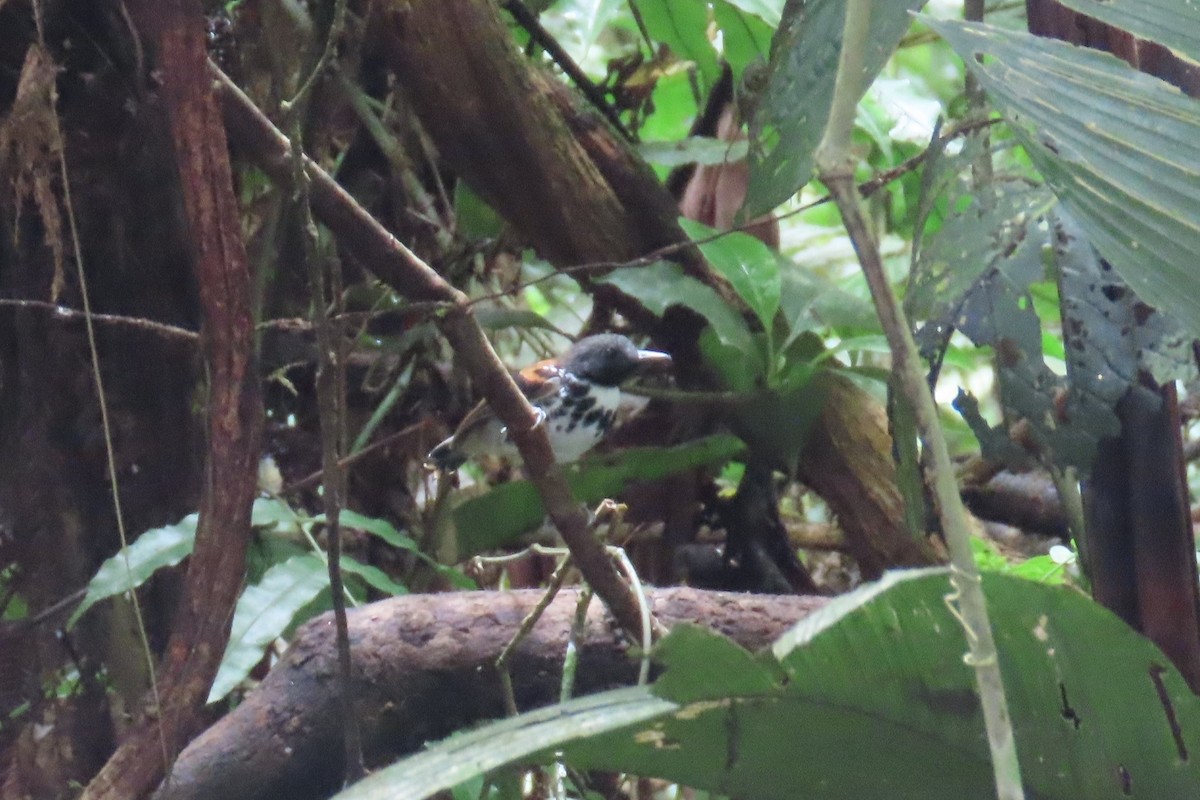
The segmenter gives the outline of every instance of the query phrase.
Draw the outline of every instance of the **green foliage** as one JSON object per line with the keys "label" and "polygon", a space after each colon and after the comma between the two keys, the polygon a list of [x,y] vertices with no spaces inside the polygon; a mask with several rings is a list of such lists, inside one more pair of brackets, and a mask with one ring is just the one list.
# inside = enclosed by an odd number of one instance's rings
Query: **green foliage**
{"label": "green foliage", "polygon": [[687,307],[704,317],[712,328],[701,336],[700,344],[705,359],[727,388],[744,396],[741,402],[732,404],[725,413],[729,424],[755,454],[790,472],[823,405],[825,384],[814,380],[833,351],[826,350],[820,338],[810,332],[820,314],[838,311],[854,304],[823,281],[788,268],[784,260],[759,240],[741,232],[720,232],[686,219],[680,221],[713,268],[724,277],[763,329],[752,333],[746,322],[709,287],[683,273],[677,265],[660,262],[644,267],[619,269],[600,279],[638,297],[646,308],[659,315],[675,304]]}
{"label": "green foliage", "polygon": [[[541,752],[578,738],[656,718],[674,708],[673,704],[654,697],[643,687],[610,691],[538,710],[454,736],[424,751],[419,755],[378,771],[335,796],[336,800],[422,800],[440,791],[449,790],[480,774],[484,774],[513,763],[526,763]],[[537,759],[541,764],[549,759]]]}
{"label": "green foliage", "polygon": [[[375,536],[394,548],[407,551],[415,555],[453,586],[462,589],[477,589],[475,582],[455,568],[439,563],[420,550],[419,546],[411,537],[395,528],[389,520],[369,517],[350,510],[343,510],[338,517],[342,527],[357,529]],[[388,594],[402,594],[408,592],[403,587],[387,588],[372,581],[372,585]],[[362,566],[351,561],[352,566],[347,571],[354,571]],[[324,515],[318,515],[313,522],[324,522]],[[358,574],[367,579],[367,575],[359,570]]]}
{"label": "green foliage", "polygon": [[[251,577],[258,577],[243,591],[235,609],[230,639],[209,697],[209,703],[225,698],[262,659],[264,648],[322,609],[314,602],[329,590],[328,568],[323,553],[302,551],[298,542],[310,537],[313,526],[324,523],[324,515],[310,518],[277,498],[259,498],[254,501],[251,524],[260,534],[260,546],[250,550]],[[158,570],[179,564],[193,551],[198,514],[190,514],[177,524],[147,531],[137,538],[125,550],[105,561],[88,585],[86,596],[67,623],[69,628],[98,601],[140,588]],[[363,530],[397,548],[413,552],[456,587],[475,588],[475,583],[457,570],[437,563],[421,552],[415,542],[388,522],[345,510],[339,515],[342,527]],[[408,589],[380,569],[343,554],[340,561],[342,573],[350,577],[348,587],[367,585],[386,595],[406,594]]]}
{"label": "green foliage", "polygon": [[460,181],[455,184],[454,196],[455,218],[458,232],[468,237],[481,239],[499,237],[504,227],[504,221],[496,211],[476,193],[467,186],[465,182]]}
{"label": "green foliage", "polygon": [[[1200,163],[1200,103],[1159,80],[1136,71],[1112,56],[1059,42],[981,25],[930,21],[930,25],[943,35],[964,59],[1010,124],[1039,171],[1100,253],[1144,301],[1173,317],[1194,335],[1200,332],[1200,285],[1195,268],[1195,254],[1200,251],[1200,181],[1195,180],[1195,165]],[[1197,28],[1197,10],[1189,10],[1190,29]],[[1189,28],[1182,20],[1172,23],[1177,30]],[[984,64],[975,60],[976,54],[990,57]]]}
{"label": "green foliage", "polygon": [[748,147],[747,142],[728,142],[711,137],[697,136],[670,141],[649,141],[640,143],[637,147],[638,154],[648,162],[659,166],[674,167],[693,163],[699,165],[716,165],[739,160],[745,157]]}
{"label": "green foliage", "polygon": [[[937,798],[987,797],[994,787],[972,670],[963,662],[964,634],[945,601],[950,588],[944,569],[900,572],[836,599],[789,630],[767,653],[753,655],[715,634],[684,625],[671,632],[654,653],[667,670],[652,690],[622,689],[543,709],[453,738],[371,776],[338,798],[420,798],[507,763],[544,763],[557,750],[575,768],[629,771],[739,797],[841,799],[883,796]],[[1111,614],[1071,589],[1000,575],[984,576],[1029,797],[1117,799],[1126,795],[1122,775],[1148,797],[1186,797],[1200,781],[1199,766],[1180,755],[1200,747],[1200,702],[1155,648]]]}
{"label": "green foliage", "polygon": [[627,294],[638,298],[649,311],[660,316],[671,306],[680,305],[691,308],[707,320],[722,343],[733,348],[745,356],[757,356],[757,351],[746,325],[734,310],[727,305],[713,289],[697,280],[683,274],[682,268],[675,264],[666,262],[656,262],[645,266],[619,269],[596,279],[597,283],[612,284]]}
{"label": "green foliage", "polygon": [[732,69],[735,81],[739,79],[747,65],[758,62],[765,62],[769,56],[774,28],[763,19],[762,13],[771,13],[770,9],[749,10],[747,6],[758,6],[763,4],[744,2],[736,3],[725,0],[714,0],[712,4],[713,20],[722,33],[722,56]]}
{"label": "green foliage", "polygon": [[977,537],[972,537],[971,544],[976,563],[981,571],[1000,573],[1042,583],[1060,584],[1065,582],[1065,565],[1049,555],[1035,556],[1015,564],[1007,557],[990,541]]}
{"label": "green foliage", "polygon": [[698,242],[700,250],[711,265],[724,277],[755,314],[766,331],[772,331],[775,316],[780,304],[781,283],[778,260],[774,253],[760,240],[742,232],[730,232],[718,235],[717,231],[692,220],[680,219],[680,223],[691,238]]}
{"label": "green foliage", "polygon": [[[732,436],[717,435],[669,448],[631,448],[603,456],[585,459],[566,475],[575,497],[590,506],[605,498],[615,496],[633,482],[653,480],[700,466],[720,464],[741,453],[745,446]],[[503,484],[480,496],[464,502],[453,511],[459,559],[503,545],[540,524],[546,515],[532,482],[521,480]]]}
{"label": "green foliage", "polygon": [[[845,10],[844,0],[815,0],[811,2],[789,4],[776,31],[766,85],[754,101],[755,111],[750,120],[750,152],[751,182],[744,208],[748,217],[754,217],[780,204],[809,182],[813,169],[813,154],[823,134],[833,95]],[[911,23],[910,12],[924,6],[924,0],[875,4],[871,18],[870,46],[864,57],[863,92],[883,66]]]}
{"label": "green foliage", "polygon": [[209,703],[217,702],[227,696],[263,658],[264,650],[291,625],[297,613],[329,586],[326,563],[315,554],[302,554],[269,568],[259,583],[246,588],[237,602],[228,644],[208,698]]}
{"label": "green foliage", "polygon": [[676,55],[695,64],[706,85],[712,86],[719,76],[720,69],[718,55],[714,45],[707,35],[708,19],[707,4],[698,2],[672,2],[668,0],[638,0],[637,5],[647,29],[653,38],[668,45]]}
{"label": "green foliage", "polygon": [[1091,396],[1110,407],[1115,406],[1131,387],[1139,386],[1141,374],[1148,374],[1161,384],[1188,378],[1194,373],[1193,338],[1180,331],[1171,319],[1154,309],[1147,308],[1125,283],[1113,275],[1111,267],[1100,259],[1074,219],[1061,208],[1053,220],[1055,240],[1054,257],[1058,271],[1064,321],[1063,340],[1068,376],[1074,389]]}
{"label": "green foliage", "polygon": [[160,569],[177,565],[192,552],[198,514],[190,514],[176,524],[146,531],[121,552],[103,562],[97,573],[89,582],[84,599],[68,619],[67,628],[72,628],[88,609],[100,601],[126,592],[141,585]]}

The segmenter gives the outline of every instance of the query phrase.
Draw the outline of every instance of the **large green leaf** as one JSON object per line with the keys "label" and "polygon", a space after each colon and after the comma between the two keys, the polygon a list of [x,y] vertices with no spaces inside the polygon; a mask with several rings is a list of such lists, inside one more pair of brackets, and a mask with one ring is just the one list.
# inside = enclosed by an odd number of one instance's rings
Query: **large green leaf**
{"label": "large green leaf", "polygon": [[[567,762],[581,768],[617,769],[660,777],[738,797],[832,799],[873,797],[974,798],[993,796],[992,770],[972,671],[962,660],[966,647],[961,625],[947,608],[947,571],[928,570],[891,574],[882,581],[836,599],[781,638],[772,649],[777,661],[754,659],[713,634],[707,643],[689,631],[686,645],[663,648],[667,672],[655,691],[679,707],[655,720],[565,746]],[[1200,703],[1157,649],[1104,609],[1074,591],[998,575],[984,576],[1028,797],[1096,800],[1130,797],[1177,798],[1196,796],[1200,771],[1190,756],[1200,744]]]}
{"label": "large green leaf", "polygon": [[134,589],[150,578],[153,573],[162,568],[177,565],[193,551],[197,519],[197,513],[186,515],[179,523],[146,531],[118,554],[104,561],[88,585],[84,599],[68,619],[67,628],[73,627],[86,611],[100,601]]}
{"label": "large green leaf", "polygon": [[770,331],[780,304],[781,278],[778,260],[769,247],[757,238],[741,232],[720,232],[693,220],[682,218],[678,221],[689,236],[698,242],[698,247],[712,266],[728,280],[738,294],[756,315],[766,330]]}
{"label": "large green leaf", "polygon": [[[781,637],[769,651],[754,656],[722,637],[688,625],[674,629],[655,651],[666,672],[652,690],[621,689],[534,712],[459,736],[377,773],[339,798],[418,798],[511,763],[544,762],[560,750],[569,766],[634,772],[741,798],[840,800],[883,797],[957,800],[994,796],[992,769],[972,671],[962,660],[967,648],[962,627],[947,605],[949,571],[938,569],[897,573],[834,600]],[[1053,800],[1196,797],[1200,770],[1192,756],[1200,745],[1200,703],[1160,651],[1110,613],[1074,590],[1000,575],[984,575],[983,586],[989,602],[1028,797]]]}
{"label": "large green leaf", "polygon": [[628,295],[637,298],[642,305],[654,314],[661,316],[669,306],[679,305],[691,308],[707,320],[721,341],[746,355],[755,356],[757,351],[745,322],[712,288],[689,276],[684,275],[680,265],[667,262],[655,262],[645,266],[622,268],[595,279],[599,283],[611,283]]}
{"label": "large green leaf", "polygon": [[654,697],[646,686],[617,690],[582,698],[525,714],[487,726],[476,731],[452,737],[410,758],[377,772],[335,796],[337,800],[420,800],[449,789],[473,777],[515,762],[525,761],[549,747],[556,747],[573,739],[588,737],[604,731],[657,717],[674,708],[674,704]]}
{"label": "large green leaf", "polygon": [[[578,468],[567,472],[567,479],[576,498],[589,505],[615,495],[632,482],[653,480],[695,467],[723,462],[745,449],[741,441],[729,435],[717,435],[669,448],[632,448],[583,461]],[[466,501],[454,510],[453,517],[457,534],[458,559],[499,546],[536,527],[546,516],[533,483],[522,480],[503,484],[480,496]]]}
{"label": "large green leaf", "polygon": [[[750,120],[750,163],[751,181],[744,209],[749,218],[766,212],[791,196],[812,178],[813,155],[823,133],[831,105],[839,55],[846,0],[788,0],[774,38],[766,82]],[[863,57],[864,65],[861,88],[864,92],[897,46],[911,22],[910,12],[923,6],[925,0],[892,0],[873,4],[868,45]]]}
{"label": "large green leaf", "polygon": [[[1037,167],[1095,247],[1143,300],[1173,317],[1191,333],[1200,333],[1200,276],[1195,267],[1200,247],[1200,104],[1159,80],[1137,72],[1110,55],[985,25],[928,20],[929,24],[946,38],[975,74],[1011,125]],[[981,65],[974,56],[981,54],[991,58]]]}
{"label": "large green leaf", "polygon": [[299,612],[329,585],[326,563],[317,555],[309,553],[293,557],[268,569],[259,583],[244,590],[236,606],[228,644],[208,698],[209,704],[221,700],[242,681],[262,658],[266,647],[285,631]]}
{"label": "large green leaf", "polygon": [[746,65],[759,61],[765,62],[769,58],[771,41],[774,33],[773,27],[757,14],[738,7],[737,4],[723,0],[714,0],[712,5],[714,21],[722,32],[722,55],[731,68],[736,81],[740,78]]}
{"label": "large green leaf", "polygon": [[1160,43],[1178,55],[1195,63],[1200,61],[1200,7],[1192,0],[1058,0],[1062,5],[1131,33],[1138,37]]}
{"label": "large green leaf", "polygon": [[[361,530],[377,537],[392,546],[412,553],[445,578],[451,585],[461,589],[475,589],[479,586],[475,581],[456,568],[439,563],[421,550],[418,544],[408,535],[400,531],[388,520],[366,516],[345,508],[340,515],[340,525]],[[392,581],[376,569],[343,558],[341,563],[344,571],[356,572],[376,588],[392,594],[406,593],[407,589],[403,586],[399,592],[393,587],[389,588]],[[317,517],[315,521],[324,522],[325,514]]]}
{"label": "large green leaf", "polygon": [[693,61],[708,85],[714,84],[718,78],[720,69],[717,52],[712,42],[708,37],[708,9],[706,3],[693,0],[637,0],[636,6],[639,10],[648,31],[653,38],[666,44],[682,59]]}
{"label": "large green leaf", "polygon": [[[88,585],[85,597],[68,620],[67,627],[73,627],[80,617],[97,602],[139,587],[160,569],[177,565],[190,555],[194,547],[198,514],[191,513],[175,524],[149,530],[140,535],[124,550],[104,561]],[[251,522],[252,527],[271,530],[284,535],[298,533],[298,515],[285,502],[272,498],[258,498],[253,502]]]}

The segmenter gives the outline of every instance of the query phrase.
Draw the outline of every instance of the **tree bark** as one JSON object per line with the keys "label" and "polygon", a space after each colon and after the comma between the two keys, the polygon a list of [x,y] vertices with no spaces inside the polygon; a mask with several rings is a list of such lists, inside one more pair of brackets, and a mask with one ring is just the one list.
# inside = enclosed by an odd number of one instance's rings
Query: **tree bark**
{"label": "tree bark", "polygon": [[161,81],[161,95],[169,117],[204,320],[204,355],[208,370],[208,454],[194,550],[189,561],[183,599],[167,647],[157,695],[162,705],[144,717],[83,792],[87,800],[126,800],[143,796],[159,781],[170,759],[202,727],[204,703],[227,641],[232,614],[243,581],[252,502],[256,493],[262,410],[255,359],[250,277],[220,111],[208,77],[202,9],[196,0],[138,0],[131,4],[132,19],[145,40]]}
{"label": "tree bark", "polygon": [[[499,679],[492,665],[542,592],[529,590],[505,593],[476,592],[394,598],[349,612],[349,621],[367,761],[377,766],[476,722],[503,715]],[[239,800],[275,798],[297,800],[324,797],[340,788],[342,770],[337,698],[336,650],[330,613],[303,625],[283,659],[241,705],[194,740],[177,761],[156,795],[156,800]],[[797,621],[825,605],[825,598],[732,594],[673,587],[649,592],[654,614],[667,625],[697,621],[753,650],[766,646]],[[562,659],[577,598],[576,589],[563,590],[517,650],[510,667],[518,705],[525,710],[557,701]],[[632,683],[638,669],[624,636],[599,603],[593,603],[581,642],[577,694],[585,694]]]}

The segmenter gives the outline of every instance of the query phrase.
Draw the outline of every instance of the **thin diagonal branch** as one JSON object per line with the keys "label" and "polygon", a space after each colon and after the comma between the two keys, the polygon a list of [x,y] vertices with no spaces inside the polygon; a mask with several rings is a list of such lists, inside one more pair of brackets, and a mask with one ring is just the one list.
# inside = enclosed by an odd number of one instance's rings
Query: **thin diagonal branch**
{"label": "thin diagonal branch", "polygon": [[[448,305],[438,324],[473,382],[509,430],[549,516],[562,535],[584,577],[610,609],[617,621],[638,640],[641,635],[640,614],[636,599],[597,540],[589,534],[584,508],[574,499],[559,466],[555,462],[544,428],[537,424],[539,419],[492,348],[475,318],[469,298],[451,285],[389,232],[313,161],[305,157],[314,214],[338,237],[341,244],[402,295],[411,300],[442,302]],[[210,62],[210,68],[220,86],[228,133],[260,168],[277,181],[291,185],[289,142],[218,67]]]}

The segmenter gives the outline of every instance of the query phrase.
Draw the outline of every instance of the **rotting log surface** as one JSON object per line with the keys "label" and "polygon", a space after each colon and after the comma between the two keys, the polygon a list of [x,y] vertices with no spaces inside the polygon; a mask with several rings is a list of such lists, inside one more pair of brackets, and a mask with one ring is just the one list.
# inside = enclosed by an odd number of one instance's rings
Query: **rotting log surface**
{"label": "rotting log surface", "polygon": [[[348,614],[365,748],[369,763],[379,765],[480,720],[503,714],[498,678],[491,665],[542,593],[535,590],[507,593],[479,592],[410,596],[378,602]],[[282,661],[240,706],[194,740],[177,761],[157,800],[204,800],[326,797],[340,786],[342,755],[336,697],[336,656],[332,616],[327,613],[302,627]],[[820,597],[748,595],[704,591],[683,587],[650,591],[654,613],[666,626],[695,621],[752,649],[763,648],[794,623],[827,603]],[[519,708],[528,709],[556,701],[559,688],[562,658],[577,597],[576,590],[563,590],[516,653],[511,669]],[[581,649],[576,694],[585,694],[632,683],[637,669],[625,639],[598,602],[593,603]]]}

